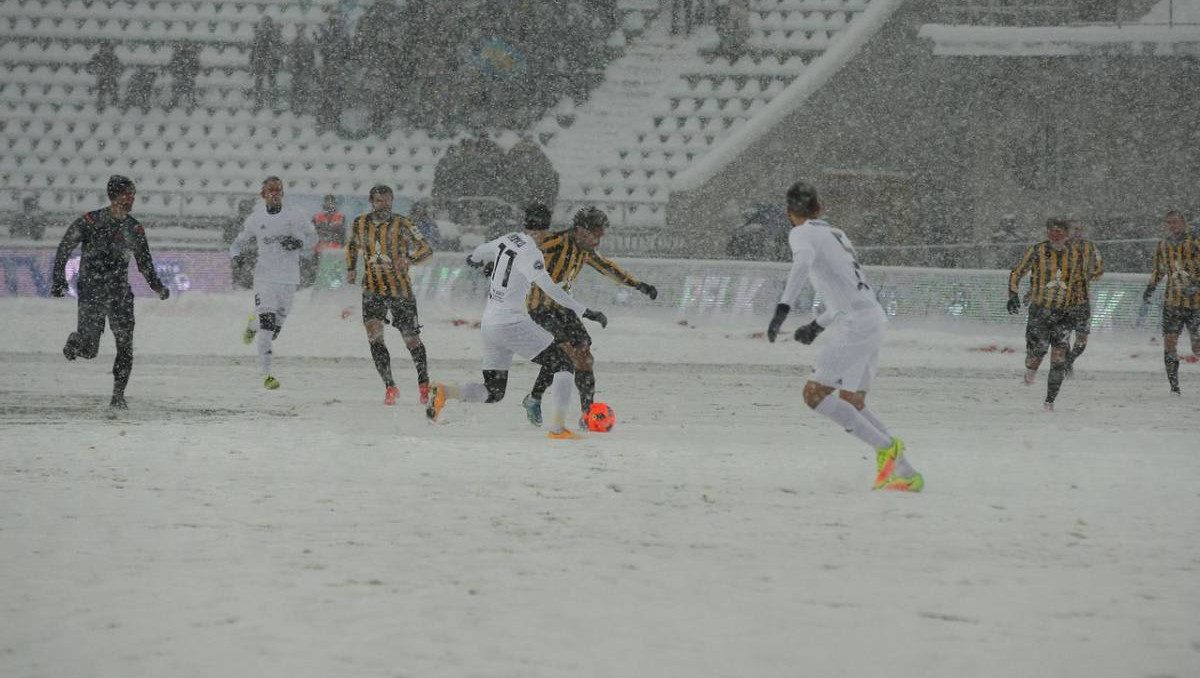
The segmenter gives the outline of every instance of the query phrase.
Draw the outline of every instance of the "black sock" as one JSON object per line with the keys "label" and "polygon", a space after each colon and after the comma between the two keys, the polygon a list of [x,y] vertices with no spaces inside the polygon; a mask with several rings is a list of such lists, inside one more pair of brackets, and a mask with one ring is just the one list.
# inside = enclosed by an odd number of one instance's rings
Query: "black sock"
{"label": "black sock", "polygon": [[1076,344],[1069,353],[1067,357],[1067,365],[1072,367],[1074,362],[1086,349],[1086,344]]}
{"label": "black sock", "polygon": [[530,396],[536,400],[540,400],[545,392],[551,384],[553,380],[554,372],[549,368],[544,365],[543,364],[535,381]]}
{"label": "black sock", "polygon": [[391,371],[390,360],[390,354],[384,342],[381,340],[377,341],[369,342],[372,357],[378,372],[387,387],[395,386]]}
{"label": "black sock", "polygon": [[1063,381],[1064,381],[1066,364],[1065,363],[1052,363],[1048,377],[1048,384],[1046,402],[1053,403],[1057,396]]}
{"label": "black sock", "polygon": [[118,346],[113,368],[114,382],[114,386],[113,390],[114,396],[123,396],[130,378],[132,369],[133,355],[131,346]]}
{"label": "black sock", "polygon": [[418,383],[427,383],[429,379],[427,368],[427,356],[426,349],[423,343],[419,343],[415,348],[409,348],[410,353],[417,372]]}
{"label": "black sock", "polygon": [[580,395],[581,407],[584,414],[588,413],[594,400],[595,384],[594,372],[589,371],[576,371],[575,376],[575,382]]}
{"label": "black sock", "polygon": [[1164,361],[1169,383],[1172,391],[1179,390],[1178,372],[1179,370],[1179,360],[1176,352],[1164,352]]}

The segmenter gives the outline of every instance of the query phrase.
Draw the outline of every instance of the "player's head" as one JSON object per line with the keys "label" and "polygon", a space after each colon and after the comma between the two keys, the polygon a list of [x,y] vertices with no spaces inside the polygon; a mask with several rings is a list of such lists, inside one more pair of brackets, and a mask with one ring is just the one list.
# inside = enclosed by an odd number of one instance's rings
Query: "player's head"
{"label": "player's head", "polygon": [[1068,219],[1068,239],[1072,242],[1079,242],[1083,240],[1085,235],[1085,230],[1081,220],[1076,218]]}
{"label": "player's head", "polygon": [[1171,210],[1165,214],[1164,224],[1167,230],[1168,234],[1175,237],[1179,237],[1183,236],[1186,230],[1186,223],[1181,212],[1177,210]]}
{"label": "player's head", "polygon": [[120,175],[112,175],[108,180],[106,188],[107,194],[112,206],[127,212],[131,210],[135,201],[136,189],[134,183],[130,178]]}
{"label": "player's head", "polygon": [[278,211],[282,206],[282,202],[284,193],[283,182],[279,177],[271,175],[265,178],[262,184],[260,195],[263,199],[268,210]]}
{"label": "player's head", "polygon": [[525,207],[523,221],[523,229],[539,246],[549,236],[552,214],[550,208],[543,203],[534,201]]}
{"label": "player's head", "polygon": [[324,211],[328,212],[332,212],[336,210],[337,206],[337,200],[336,196],[332,195],[326,195],[323,199],[323,207]]}
{"label": "player's head", "polygon": [[380,184],[372,187],[369,192],[369,201],[373,211],[379,214],[384,214],[392,212],[393,198],[393,191],[389,186]]}
{"label": "player's head", "polygon": [[1052,217],[1047,220],[1046,225],[1046,230],[1047,240],[1056,245],[1060,245],[1066,243],[1068,237],[1069,229],[1068,220],[1058,217]]}
{"label": "player's head", "polygon": [[573,225],[576,241],[583,249],[588,250],[595,248],[603,237],[609,224],[607,214],[595,206],[578,209],[573,218]]}
{"label": "player's head", "polygon": [[815,187],[802,180],[793,184],[788,190],[786,196],[788,214],[794,223],[800,223],[811,218],[817,218],[821,213],[823,209]]}

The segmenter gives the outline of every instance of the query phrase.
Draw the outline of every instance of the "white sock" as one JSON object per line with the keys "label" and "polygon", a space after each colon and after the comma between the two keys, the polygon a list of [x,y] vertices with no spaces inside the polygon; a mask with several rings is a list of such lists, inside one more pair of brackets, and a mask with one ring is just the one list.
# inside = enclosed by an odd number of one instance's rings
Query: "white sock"
{"label": "white sock", "polygon": [[551,430],[557,430],[565,428],[566,412],[570,405],[574,380],[574,376],[569,372],[564,371],[555,373],[550,389],[553,408],[551,423]]}
{"label": "white sock", "polygon": [[819,403],[814,410],[841,425],[847,432],[861,440],[876,450],[888,447],[892,444],[891,436],[885,434],[859,413],[855,407],[838,396],[836,392],[830,394]]}
{"label": "white sock", "polygon": [[257,351],[263,376],[268,376],[271,374],[272,354],[272,347],[273,339],[272,332],[266,331],[259,331],[257,335]]}
{"label": "white sock", "polygon": [[487,402],[488,396],[488,392],[485,384],[474,382],[469,382],[461,385],[458,390],[460,399],[464,402],[470,402],[483,403]]}
{"label": "white sock", "polygon": [[865,407],[858,412],[878,430],[887,436],[891,437],[890,431],[888,429],[869,408]]}

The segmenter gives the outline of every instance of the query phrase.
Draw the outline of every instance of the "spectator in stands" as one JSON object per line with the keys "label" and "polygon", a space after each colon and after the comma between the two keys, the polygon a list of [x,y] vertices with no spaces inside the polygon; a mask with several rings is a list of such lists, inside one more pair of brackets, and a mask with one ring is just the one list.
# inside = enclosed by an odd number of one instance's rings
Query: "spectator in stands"
{"label": "spectator in stands", "polygon": [[[243,247],[240,253],[231,260],[232,283],[236,289],[253,289],[253,273],[257,260],[257,245],[255,241],[251,241],[247,246]],[[224,244],[230,245],[241,231],[246,220],[253,211],[256,205],[256,200],[249,198],[244,198],[238,202],[236,214],[222,222],[222,232]]]}
{"label": "spectator in stands", "polygon": [[12,221],[10,227],[10,237],[15,238],[28,238],[32,240],[41,240],[44,236],[49,219],[39,205],[37,196],[26,196],[22,201],[22,211]]}
{"label": "spectator in stands", "polygon": [[722,56],[726,56],[732,63],[744,55],[750,36],[750,8],[748,0],[724,0],[722,4],[715,9],[715,18],[717,25],[717,31],[720,39],[718,51]]}
{"label": "spectator in stands", "polygon": [[115,106],[120,106],[119,93],[119,78],[124,68],[115,52],[115,47],[110,41],[105,41],[100,44],[99,49],[87,64],[86,69],[97,77],[97,109],[103,112],[108,102]]}
{"label": "spectator in stands", "polygon": [[504,169],[506,180],[502,197],[515,206],[523,208],[534,202],[552,206],[556,203],[559,190],[559,176],[549,159],[530,134],[524,134],[518,142],[507,152],[504,162]]}
{"label": "spectator in stands", "polygon": [[340,13],[331,11],[325,23],[321,26],[316,47],[321,57],[321,65],[319,73],[319,87],[315,94],[315,102],[317,125],[322,130],[334,129],[341,114],[346,81],[349,77],[350,41],[346,27]]}
{"label": "spectator in stands", "polygon": [[290,107],[291,112],[298,115],[308,112],[315,88],[314,77],[316,70],[316,56],[313,44],[308,38],[306,26],[300,26],[290,48],[287,61],[288,68],[291,74]]}
{"label": "spectator in stands", "polygon": [[143,114],[148,114],[156,99],[157,91],[155,83],[158,75],[157,69],[151,66],[139,66],[131,77],[126,91],[125,108],[136,108],[141,110]]}
{"label": "spectator in stands", "polygon": [[423,238],[436,250],[442,245],[440,231],[436,221],[430,213],[429,207],[425,201],[417,201],[412,204],[409,217]]}
{"label": "spectator in stands", "polygon": [[335,195],[326,195],[323,200],[322,211],[313,217],[313,223],[318,235],[318,250],[330,247],[343,247],[346,239],[346,216],[338,210],[338,201]]}
{"label": "spectator in stands", "polygon": [[256,27],[250,51],[249,63],[251,72],[254,78],[254,93],[256,109],[265,105],[273,106],[278,72],[282,64],[284,47],[281,30],[269,16],[265,16]]}
{"label": "spectator in stands", "polygon": [[168,69],[172,76],[172,95],[169,108],[173,108],[186,101],[186,106],[189,111],[196,106],[196,87],[195,82],[201,68],[200,59],[200,49],[198,44],[187,41],[181,41],[176,45],[174,53],[168,65]]}

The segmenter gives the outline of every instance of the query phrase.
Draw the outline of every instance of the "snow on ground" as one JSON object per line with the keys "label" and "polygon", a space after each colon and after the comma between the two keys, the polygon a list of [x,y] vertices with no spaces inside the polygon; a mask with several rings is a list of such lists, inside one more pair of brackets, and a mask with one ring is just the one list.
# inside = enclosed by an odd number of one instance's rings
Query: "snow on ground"
{"label": "snow on ground", "polygon": [[[751,339],[767,318],[726,319],[614,314],[608,330],[595,330],[600,395],[619,415],[616,431],[575,442],[550,441],[524,421],[518,402],[535,374],[526,364],[513,370],[508,400],[493,406],[450,405],[441,425],[425,423],[399,336],[388,334],[403,403],[386,409],[357,318],[339,318],[353,296],[303,293],[278,344],[280,391],[262,391],[252,351],[238,341],[250,294],[138,301],[137,357],[126,417],[105,419],[112,337],[94,362],[66,363],[58,352],[75,316],[73,300],[0,299],[0,422],[4,449],[0,466],[0,676],[281,676],[549,676],[1196,676],[1200,668],[1199,490],[1193,478],[1200,368],[1183,365],[1184,399],[1169,400],[1153,330],[1096,335],[1053,415],[1041,412],[1045,372],[1032,390],[1020,385],[1020,326],[893,324],[871,400],[928,479],[922,495],[872,493],[870,451],[803,406],[799,391],[815,348]],[[425,334],[436,378],[459,380],[477,375],[478,331],[450,322],[475,310],[425,305]]]}

